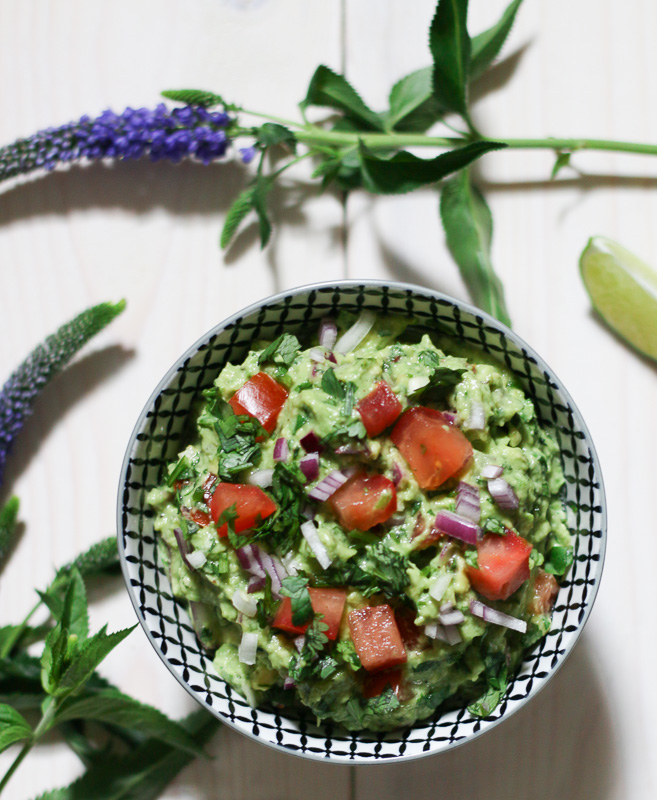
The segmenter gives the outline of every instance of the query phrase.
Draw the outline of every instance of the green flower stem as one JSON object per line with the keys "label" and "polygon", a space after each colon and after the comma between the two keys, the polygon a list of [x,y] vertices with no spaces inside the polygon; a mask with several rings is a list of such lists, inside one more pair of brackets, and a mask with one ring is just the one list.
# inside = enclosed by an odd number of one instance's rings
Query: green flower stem
{"label": "green flower stem", "polygon": [[419,134],[391,133],[356,133],[324,130],[316,126],[309,126],[294,133],[298,141],[310,146],[323,145],[342,146],[353,145],[361,141],[371,150],[392,149],[411,147],[453,147],[466,144],[474,140],[481,141],[492,141],[506,144],[509,149],[546,149],[554,151],[579,151],[584,150],[607,151],[657,155],[657,144],[640,143],[586,138],[548,138],[544,139],[489,137],[438,137]]}
{"label": "green flower stem", "polygon": [[25,743],[12,763],[0,781],[0,793],[1,795],[12,776],[38,739],[49,729],[55,717],[58,704],[55,698],[48,698],[41,718],[30,739]]}

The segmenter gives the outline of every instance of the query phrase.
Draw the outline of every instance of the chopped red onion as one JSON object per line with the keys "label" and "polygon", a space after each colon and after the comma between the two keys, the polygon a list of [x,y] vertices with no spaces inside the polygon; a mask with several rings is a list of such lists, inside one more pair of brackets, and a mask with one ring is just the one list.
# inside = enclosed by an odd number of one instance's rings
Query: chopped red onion
{"label": "chopped red onion", "polygon": [[307,521],[301,524],[301,531],[303,536],[320,565],[323,569],[327,569],[331,565],[332,561],[319,537],[315,524],[311,521]]}
{"label": "chopped red onion", "polygon": [[303,457],[299,462],[299,466],[307,481],[310,482],[316,479],[319,474],[319,453],[313,452]]}
{"label": "chopped red onion", "polygon": [[258,561],[255,554],[259,546],[250,544],[235,551],[242,567],[248,572],[258,578],[265,580],[267,574]]}
{"label": "chopped red onion", "polygon": [[264,588],[266,582],[264,578],[260,578],[255,576],[252,576],[249,581],[247,588],[247,593],[251,594]]}
{"label": "chopped red onion", "polygon": [[478,526],[468,519],[448,511],[440,510],[437,515],[435,522],[435,528],[441,532],[472,545],[476,545],[480,530]]}
{"label": "chopped red onion", "polygon": [[249,475],[247,479],[248,484],[264,488],[272,485],[274,469],[260,469],[262,470],[257,470]]}
{"label": "chopped red onion", "polygon": [[187,568],[193,572],[196,568],[189,562],[188,557],[192,550],[192,549],[189,543],[184,537],[181,528],[174,528],[174,533],[182,559]]}
{"label": "chopped red onion", "polygon": [[443,628],[447,643],[451,646],[457,645],[462,641],[460,633],[457,626],[453,625],[444,625]]}
{"label": "chopped red onion", "polygon": [[365,337],[369,332],[373,326],[376,318],[374,312],[363,310],[356,322],[340,337],[333,349],[336,353],[346,354],[353,350]]}
{"label": "chopped red onion", "polygon": [[507,481],[501,477],[488,481],[488,490],[498,506],[504,510],[516,510],[519,506],[519,502],[516,493]]}
{"label": "chopped red onion", "polygon": [[457,414],[453,412],[449,411],[445,411],[441,413],[443,414],[443,416],[449,424],[455,424],[457,419]]}
{"label": "chopped red onion", "polygon": [[270,555],[257,545],[254,544],[245,546],[235,551],[243,568],[256,577],[264,581],[268,574],[271,580],[272,593],[279,598],[282,584],[282,580],[288,575],[278,558]]}
{"label": "chopped red onion", "polygon": [[462,612],[457,609],[454,609],[449,611],[439,613],[439,622],[444,626],[453,626],[458,625],[464,622],[465,618]]}
{"label": "chopped red onion", "polygon": [[470,603],[470,610],[472,614],[481,618],[487,622],[512,629],[524,634],[527,629],[527,623],[523,620],[511,616],[485,605],[477,600],[473,599]]}
{"label": "chopped red onion", "polygon": [[301,511],[303,517],[310,520],[315,518],[317,513],[316,509],[313,505],[309,503],[309,504],[305,505]]}
{"label": "chopped red onion", "polygon": [[284,690],[290,690],[295,688],[296,684],[294,680],[290,677],[286,677],[284,680],[283,687]]}
{"label": "chopped red onion", "polygon": [[329,352],[326,357],[328,361],[332,363],[337,364],[337,360],[334,354],[335,353]]}
{"label": "chopped red onion", "polygon": [[192,568],[197,570],[201,568],[205,564],[207,560],[206,556],[204,552],[199,550],[194,550],[187,555],[187,562]]}
{"label": "chopped red onion", "polygon": [[403,473],[399,465],[395,461],[392,468],[392,481],[395,486],[398,486],[403,476]]}
{"label": "chopped red onion", "polygon": [[483,404],[478,401],[473,401],[468,419],[465,424],[464,427],[469,430],[478,431],[484,430],[485,426],[485,412]]}
{"label": "chopped red onion", "polygon": [[334,470],[318,483],[308,494],[309,498],[322,502],[326,500],[346,482],[348,478],[341,470]]}
{"label": "chopped red onion", "polygon": [[437,602],[440,602],[449,586],[453,576],[449,573],[441,573],[436,579],[429,591],[430,596]]}
{"label": "chopped red onion", "polygon": [[350,443],[341,445],[335,448],[334,452],[338,455],[360,455],[366,458],[371,458],[371,451],[366,443],[358,444],[351,442]]}
{"label": "chopped red onion", "polygon": [[289,446],[287,440],[282,437],[277,439],[274,447],[273,460],[277,462],[285,462],[289,457]]}
{"label": "chopped red onion", "polygon": [[321,453],[324,451],[324,447],[321,443],[317,435],[312,430],[298,441],[307,453]]}
{"label": "chopped red onion", "polygon": [[233,594],[232,601],[233,606],[241,613],[249,617],[255,617],[257,610],[257,601],[252,597],[250,597],[238,588]]}
{"label": "chopped red onion", "polygon": [[241,641],[238,652],[239,661],[247,665],[254,665],[256,662],[256,655],[258,643],[258,634],[254,633],[244,632]]}
{"label": "chopped red onion", "polygon": [[471,484],[461,481],[458,487],[456,503],[456,513],[463,517],[478,525],[481,515],[480,496],[479,489]]}
{"label": "chopped red onion", "polygon": [[320,345],[330,351],[332,351],[337,340],[338,330],[336,322],[328,317],[321,320],[319,331],[319,341]]}
{"label": "chopped red onion", "polygon": [[298,636],[293,640],[296,648],[299,653],[301,652],[304,646],[305,642],[305,634],[303,634]]}
{"label": "chopped red onion", "polygon": [[453,610],[455,606],[452,602],[446,602],[440,606],[440,613],[445,613],[449,612]]}
{"label": "chopped red onion", "polygon": [[314,347],[309,352],[310,360],[320,363],[326,361],[326,355],[325,350],[320,347]]}
{"label": "chopped red onion", "polygon": [[498,465],[487,465],[482,468],[481,472],[481,476],[486,479],[490,480],[498,478],[502,475],[503,471],[502,467]]}

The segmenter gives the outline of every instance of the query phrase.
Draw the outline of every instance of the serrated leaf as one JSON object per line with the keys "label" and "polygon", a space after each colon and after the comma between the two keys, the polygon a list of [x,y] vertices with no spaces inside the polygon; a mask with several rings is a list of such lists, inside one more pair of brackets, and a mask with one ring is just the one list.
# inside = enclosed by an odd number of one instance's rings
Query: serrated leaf
{"label": "serrated leaf", "polygon": [[199,755],[198,746],[185,730],[178,723],[171,720],[161,712],[153,707],[142,703],[116,690],[105,690],[88,697],[67,699],[60,705],[55,716],[54,724],[77,719],[92,720],[125,728],[159,740],[194,755]]}
{"label": "serrated leaf", "polygon": [[22,715],[12,707],[6,704],[0,704],[0,753],[14,743],[28,739],[32,736],[32,728]]}
{"label": "serrated leaf", "polygon": [[73,567],[69,576],[69,585],[65,596],[63,614],[61,619],[62,625],[68,628],[70,634],[77,636],[79,641],[84,641],[88,636],[89,630],[88,609],[86,591],[83,579],[78,569]]}
{"label": "serrated leaf", "polygon": [[256,180],[253,192],[253,207],[258,217],[261,246],[262,250],[267,244],[271,236],[272,228],[268,215],[267,206],[267,198],[273,186],[273,179],[259,176]]}
{"label": "serrated leaf", "polygon": [[488,68],[500,52],[513,26],[517,12],[523,0],[513,0],[506,9],[498,22],[490,28],[473,38],[471,46],[470,75],[470,81],[480,77]]}
{"label": "serrated leaf", "polygon": [[249,186],[239,195],[229,208],[225,219],[220,238],[220,245],[223,250],[229,245],[235,234],[240,224],[253,207],[253,186]]}
{"label": "serrated leaf", "polygon": [[80,690],[91,676],[98,665],[114,648],[133,631],[136,625],[107,635],[105,626],[96,634],[81,644],[73,655],[63,671],[59,680],[54,690],[50,692],[57,697],[65,697]]}
{"label": "serrated leaf", "polygon": [[290,129],[282,125],[275,123],[266,123],[256,130],[255,134],[257,143],[263,148],[274,146],[280,144],[285,144],[291,151],[296,152],[296,138]]}
{"label": "serrated leaf", "polygon": [[[68,787],[48,792],[40,796],[37,800],[156,800],[167,786],[194,757],[188,753],[171,747],[157,740],[149,739],[126,756],[118,757],[113,754],[99,760],[80,778]],[[198,710],[180,723],[195,740],[198,753],[220,726],[220,722],[204,710]]]}
{"label": "serrated leaf", "polygon": [[363,184],[369,191],[378,194],[401,194],[435,182],[454,172],[464,168],[487,152],[505,148],[506,144],[480,141],[443,153],[432,159],[420,158],[406,151],[402,151],[387,159],[378,157],[361,142],[359,147]]}
{"label": "serrated leaf", "polygon": [[13,495],[5,504],[0,511],[0,566],[1,568],[11,548],[16,532],[16,525],[19,506],[19,498]]}
{"label": "serrated leaf", "polygon": [[59,624],[46,637],[44,648],[41,658],[41,680],[43,688],[48,694],[54,694],[58,685],[65,666],[65,661],[69,645],[69,632]]}
{"label": "serrated leaf", "polygon": [[481,192],[473,185],[467,170],[444,184],[440,199],[440,212],[449,250],[457,264],[474,303],[509,326],[510,320],[506,310],[502,285],[493,268],[491,260],[492,215]]}
{"label": "serrated leaf", "polygon": [[78,569],[83,578],[99,575],[112,574],[118,570],[119,564],[118,550],[116,537],[112,536],[95,543],[86,551],[78,556],[71,562],[60,569],[57,574],[56,579],[69,573],[73,567]]}
{"label": "serrated leaf", "polygon": [[359,129],[383,131],[383,125],[379,116],[366,105],[358,93],[344,77],[324,65],[320,65],[316,70],[311,80],[306,97],[302,103],[302,107],[313,106],[329,107],[343,112],[353,121],[359,122]]}
{"label": "serrated leaf", "polygon": [[221,96],[209,91],[193,89],[183,89],[179,90],[166,90],[161,92],[162,96],[167,99],[189,105],[197,105],[205,107],[210,107],[218,105],[233,109],[234,107],[227,104]]}
{"label": "serrated leaf", "polygon": [[426,67],[409,74],[397,82],[392,88],[389,98],[389,111],[386,118],[386,125],[388,129],[407,132],[423,132],[427,130],[441,118],[444,111],[434,96],[433,89],[433,67]]}
{"label": "serrated leaf", "polygon": [[467,90],[471,48],[470,38],[467,29],[468,0],[439,0],[431,25],[429,43],[434,65],[433,78],[433,93],[437,102],[446,109],[458,113],[465,119],[469,119],[467,103]]}

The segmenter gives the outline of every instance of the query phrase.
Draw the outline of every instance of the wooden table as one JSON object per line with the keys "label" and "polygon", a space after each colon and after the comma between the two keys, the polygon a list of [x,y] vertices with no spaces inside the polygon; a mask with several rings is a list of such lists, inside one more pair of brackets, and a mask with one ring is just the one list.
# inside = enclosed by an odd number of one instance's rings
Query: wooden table
{"label": "wooden table", "polygon": [[[0,584],[1,624],[18,620],[33,603],[33,587],[45,587],[54,568],[114,529],[118,474],[130,430],[151,390],[180,352],[226,315],[274,291],[320,279],[377,277],[415,282],[464,298],[467,294],[443,243],[435,190],[394,198],[318,196],[306,180],[311,170],[302,163],[275,194],[273,214],[278,229],[268,250],[258,250],[252,225],[226,254],[218,248],[218,234],[228,205],[249,174],[237,161],[205,167],[189,163],[179,165],[140,163],[94,164],[26,181],[0,195],[0,261],[2,265],[0,375],[7,375],[29,349],[86,305],[126,297],[129,308],[44,395],[14,454],[3,487],[19,494],[24,533]],[[549,686],[522,712],[472,745],[414,763],[358,769],[311,763],[272,751],[224,728],[209,747],[215,759],[191,765],[162,796],[169,798],[415,798],[583,798],[637,800],[657,797],[657,716],[654,565],[657,560],[657,530],[652,516],[657,470],[656,367],[634,354],[596,320],[578,275],[577,259],[589,236],[605,233],[657,265],[657,159],[580,153],[554,183],[548,180],[553,159],[547,152],[519,151],[488,155],[477,170],[495,217],[494,261],[505,286],[515,329],[540,352],[568,387],[592,431],[601,458],[608,494],[610,531],[604,580],[593,614],[575,652]],[[429,62],[427,31],[434,3],[375,0],[140,0],[19,0],[5,0],[0,7],[1,142],[108,107],[155,105],[161,88],[206,87],[251,108],[293,117],[317,63],[345,72],[373,107],[382,107],[394,79]],[[549,3],[527,0],[504,52],[507,57],[478,90],[473,116],[486,134],[502,136],[590,136],[641,141],[656,140],[655,57],[657,6],[649,0],[553,0]],[[102,671],[127,691],[178,716],[194,705],[163,666],[139,629],[107,659]],[[65,746],[52,740],[35,750],[13,778],[6,797],[27,798],[72,780],[83,768]],[[133,624],[135,615],[120,582],[93,597],[92,628]],[[480,31],[500,15],[504,0],[472,0],[471,30]],[[3,772],[12,753],[0,757]]]}

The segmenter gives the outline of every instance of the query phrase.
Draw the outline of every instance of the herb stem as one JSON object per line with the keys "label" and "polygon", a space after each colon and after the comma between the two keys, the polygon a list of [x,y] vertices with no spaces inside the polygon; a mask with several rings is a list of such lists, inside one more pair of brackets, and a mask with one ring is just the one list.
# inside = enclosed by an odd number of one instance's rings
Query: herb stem
{"label": "herb stem", "polygon": [[572,151],[587,150],[621,152],[641,154],[657,155],[657,144],[640,143],[599,139],[577,138],[517,139],[519,138],[499,139],[484,137],[483,141],[497,141],[505,144],[511,149],[548,149],[556,151]]}
{"label": "herb stem", "polygon": [[272,122],[276,122],[283,125],[298,128],[303,128],[306,126],[302,123],[277,116],[254,111],[242,108],[240,108],[239,112],[258,118],[265,119]]}
{"label": "herb stem", "polygon": [[57,700],[50,696],[44,703],[42,717],[29,740],[27,740],[16,757],[0,781],[0,795],[12,776],[35,743],[50,727],[55,717],[58,706]]}
{"label": "herb stem", "polygon": [[0,781],[0,794],[1,794],[12,776],[31,749],[34,743],[32,738],[25,743],[16,757]]}
{"label": "herb stem", "polygon": [[42,601],[40,599],[28,613],[22,622],[6,639],[0,651],[0,660],[7,658],[10,654],[14,646],[26,629],[31,618],[41,605]]}

